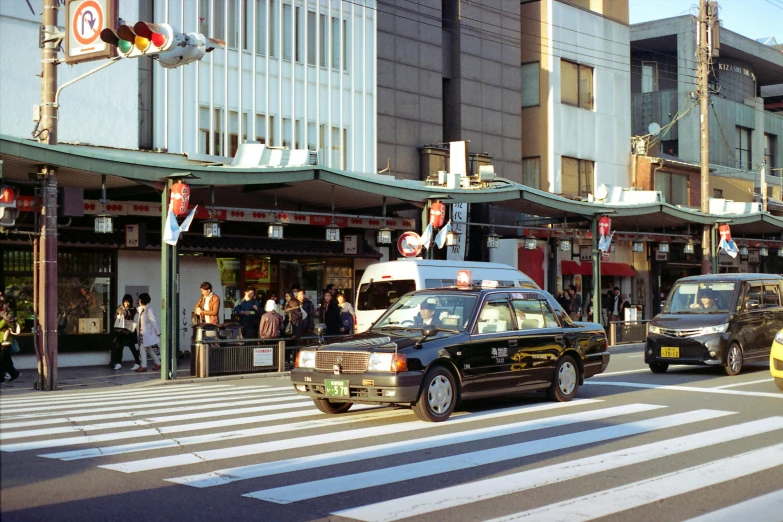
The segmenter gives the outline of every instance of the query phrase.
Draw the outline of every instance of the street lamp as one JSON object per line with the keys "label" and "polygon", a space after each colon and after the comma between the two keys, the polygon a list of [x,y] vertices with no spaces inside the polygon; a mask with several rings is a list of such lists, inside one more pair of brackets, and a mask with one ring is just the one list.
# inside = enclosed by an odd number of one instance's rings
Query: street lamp
{"label": "street lamp", "polygon": [[669,243],[665,242],[661,242],[658,246],[658,252],[663,253],[669,253]]}
{"label": "street lamp", "polygon": [[377,231],[377,235],[376,242],[379,245],[388,245],[392,244],[392,230],[386,227],[383,227]]}
{"label": "street lamp", "polygon": [[487,248],[492,249],[498,248],[499,244],[500,236],[492,229],[487,237]]}
{"label": "street lamp", "polygon": [[748,250],[747,246],[742,246],[739,248],[739,252],[741,256],[747,256],[748,254]]}
{"label": "street lamp", "polygon": [[769,255],[768,248],[766,247],[761,247],[759,250],[759,256],[763,257],[767,257]]}
{"label": "street lamp", "polygon": [[644,244],[645,243],[636,241],[632,243],[632,251],[635,252],[643,252],[644,248]]}
{"label": "street lamp", "polygon": [[221,238],[221,233],[220,222],[213,217],[212,217],[204,222],[203,233],[205,238]]}
{"label": "street lamp", "polygon": [[106,211],[107,196],[106,195],[106,176],[102,174],[102,188],[101,199],[100,201],[103,206],[103,211],[95,217],[94,229],[95,233],[113,233],[113,228],[112,217]]}
{"label": "street lamp", "polygon": [[275,221],[268,225],[268,237],[272,239],[283,239],[284,234],[283,231],[283,224],[280,220],[278,216],[276,216]]}
{"label": "street lamp", "polygon": [[692,239],[689,238],[688,243],[685,244],[683,250],[684,254],[694,254],[695,250],[695,247]]}
{"label": "street lamp", "polygon": [[560,251],[567,252],[573,251],[572,250],[572,241],[569,239],[561,239],[560,242]]}
{"label": "street lamp", "polygon": [[524,241],[524,248],[527,250],[535,250],[537,247],[537,241],[535,237],[526,237]]}
{"label": "street lamp", "polygon": [[326,241],[333,242],[340,242],[340,229],[338,225],[334,222],[334,217],[332,216],[329,223],[326,228]]}
{"label": "street lamp", "polygon": [[461,240],[461,233],[456,231],[452,228],[447,232],[446,241],[446,246],[454,246],[459,244]]}

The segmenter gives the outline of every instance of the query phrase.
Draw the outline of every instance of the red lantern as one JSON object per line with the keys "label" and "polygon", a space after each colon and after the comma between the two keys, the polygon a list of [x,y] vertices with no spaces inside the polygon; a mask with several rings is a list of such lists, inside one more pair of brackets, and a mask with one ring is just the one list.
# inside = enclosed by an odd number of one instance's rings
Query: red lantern
{"label": "red lantern", "polygon": [[170,206],[175,216],[183,216],[187,214],[189,206],[190,188],[186,183],[179,181],[174,183],[171,189]]}
{"label": "red lantern", "polygon": [[598,228],[599,236],[603,236],[607,237],[610,236],[611,230],[610,232],[611,226],[611,219],[607,216],[602,216],[599,220]]}
{"label": "red lantern", "polygon": [[439,201],[435,201],[437,202],[432,203],[430,209],[430,224],[435,228],[439,228],[443,226],[445,221],[446,213],[446,205]]}
{"label": "red lantern", "polygon": [[730,226],[727,224],[723,224],[719,226],[719,232],[721,240],[725,240],[727,242],[731,241]]}

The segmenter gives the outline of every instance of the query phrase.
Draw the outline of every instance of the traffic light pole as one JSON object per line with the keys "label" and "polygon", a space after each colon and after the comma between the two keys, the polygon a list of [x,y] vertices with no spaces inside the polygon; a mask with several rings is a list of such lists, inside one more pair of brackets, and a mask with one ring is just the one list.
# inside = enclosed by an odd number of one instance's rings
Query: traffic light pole
{"label": "traffic light pole", "polygon": [[[179,329],[177,312],[179,307],[179,262],[178,249],[176,245],[172,246],[162,241],[161,246],[161,344],[161,380],[171,380],[176,379],[177,367],[177,359],[179,348]],[[167,185],[162,194],[162,214],[161,229],[165,230],[172,184],[175,180],[169,179]],[[191,357],[196,355],[191,353]]]}

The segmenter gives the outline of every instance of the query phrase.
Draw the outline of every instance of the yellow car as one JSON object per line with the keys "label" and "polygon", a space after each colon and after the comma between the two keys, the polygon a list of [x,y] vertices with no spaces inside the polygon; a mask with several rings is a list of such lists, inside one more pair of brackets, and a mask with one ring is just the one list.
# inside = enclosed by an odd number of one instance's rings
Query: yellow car
{"label": "yellow car", "polygon": [[783,329],[776,334],[771,350],[770,359],[770,371],[778,388],[783,391]]}

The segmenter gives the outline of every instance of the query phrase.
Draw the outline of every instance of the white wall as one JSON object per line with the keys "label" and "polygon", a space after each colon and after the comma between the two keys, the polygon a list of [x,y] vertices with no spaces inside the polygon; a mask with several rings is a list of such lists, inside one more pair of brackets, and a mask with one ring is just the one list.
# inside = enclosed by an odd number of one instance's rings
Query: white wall
{"label": "white wall", "polygon": [[[138,61],[126,60],[115,64],[61,91],[58,131],[58,141],[125,148],[138,148]],[[30,2],[35,10],[34,16],[25,0],[0,1],[0,107],[0,133],[21,138],[30,138],[35,125],[32,119],[34,104],[40,104],[41,80],[41,50],[38,46],[39,28],[41,20],[41,1]],[[58,86],[86,72],[105,62],[99,61],[70,66],[63,63],[58,66]],[[122,1],[118,15],[127,20],[138,19],[138,2]],[[58,25],[63,26],[64,13],[61,9]]]}
{"label": "white wall", "polygon": [[[180,349],[184,351],[189,350],[191,340],[190,315],[201,294],[199,286],[202,282],[207,281],[212,284],[214,293],[220,297],[222,306],[224,297],[223,288],[220,281],[216,259],[211,257],[180,256],[180,290],[179,299]],[[118,300],[125,292],[126,286],[148,286],[152,300],[151,304],[160,320],[161,298],[161,256],[159,251],[138,251],[120,250],[118,257]]]}
{"label": "white wall", "polygon": [[[549,162],[551,166],[549,191],[561,194],[561,156],[595,161],[595,187],[602,183],[626,187],[630,185],[630,151],[631,121],[629,27],[555,0],[549,0],[551,18],[548,28],[554,43],[546,49],[550,71],[549,84],[550,143]],[[560,104],[560,58],[594,67],[594,109],[590,110]]]}

